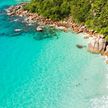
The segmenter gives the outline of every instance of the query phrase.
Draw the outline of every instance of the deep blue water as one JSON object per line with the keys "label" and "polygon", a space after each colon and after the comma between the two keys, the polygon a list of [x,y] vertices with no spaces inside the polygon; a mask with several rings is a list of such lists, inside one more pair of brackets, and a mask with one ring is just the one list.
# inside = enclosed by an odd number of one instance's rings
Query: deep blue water
{"label": "deep blue water", "polygon": [[[23,2],[23,0],[1,0],[0,3],[0,108],[101,108],[105,103],[102,97],[108,95],[107,84],[107,79],[106,75],[108,71],[107,67],[104,63],[102,58],[97,55],[93,55],[87,52],[87,48],[82,49],[78,49],[75,44],[87,45],[87,42],[82,37],[75,33],[71,31],[67,32],[58,31],[54,31],[50,28],[46,28],[44,32],[40,33],[36,32],[35,27],[33,26],[29,26],[19,20],[14,22],[14,19],[20,19],[16,17],[11,17],[7,16],[4,10],[9,6],[18,3]],[[17,34],[14,30],[19,28],[23,30]],[[108,108],[107,104],[104,108]]]}

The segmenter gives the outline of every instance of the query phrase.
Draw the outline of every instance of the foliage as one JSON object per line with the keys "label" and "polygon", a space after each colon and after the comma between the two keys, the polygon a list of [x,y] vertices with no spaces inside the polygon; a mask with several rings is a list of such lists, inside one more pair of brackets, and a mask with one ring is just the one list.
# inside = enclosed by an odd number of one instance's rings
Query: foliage
{"label": "foliage", "polygon": [[29,10],[31,12],[37,12],[39,14],[43,15],[45,17],[50,18],[54,20],[61,20],[69,16],[72,16],[72,20],[76,22],[77,23],[83,23],[89,28],[93,29],[98,32],[104,34],[106,36],[108,36],[108,0],[31,0],[31,2],[23,8]]}

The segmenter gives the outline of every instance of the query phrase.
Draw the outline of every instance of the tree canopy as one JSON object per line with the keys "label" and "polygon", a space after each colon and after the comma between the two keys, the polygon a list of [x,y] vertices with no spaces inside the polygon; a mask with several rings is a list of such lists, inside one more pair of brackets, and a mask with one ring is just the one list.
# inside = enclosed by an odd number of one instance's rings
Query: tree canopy
{"label": "tree canopy", "polygon": [[27,5],[24,8],[30,11],[31,12],[35,12],[39,14],[44,16],[45,17],[50,18],[54,20],[61,20],[69,16],[71,16],[74,22],[81,24],[80,23],[86,24],[85,25],[89,28],[94,29],[96,31],[105,35],[106,36],[108,36],[108,0],[31,0],[31,2]]}

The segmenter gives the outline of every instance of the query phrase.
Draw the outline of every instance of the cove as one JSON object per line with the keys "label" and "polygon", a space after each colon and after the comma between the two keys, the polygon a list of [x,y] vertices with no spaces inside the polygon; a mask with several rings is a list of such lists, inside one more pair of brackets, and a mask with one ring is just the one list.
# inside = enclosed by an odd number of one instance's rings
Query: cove
{"label": "cove", "polygon": [[[108,68],[106,64],[104,64],[102,58],[98,55],[94,55],[87,52],[86,48],[80,49],[76,48],[76,44],[79,44],[87,46],[87,42],[82,37],[75,33],[71,31],[68,32],[56,31],[57,37],[49,38],[43,38],[43,36],[50,35],[50,32],[40,33],[36,32],[33,27],[28,27],[23,23],[19,22],[21,21],[14,22],[12,18],[8,17],[5,13],[4,10],[7,6],[19,3],[25,1],[21,0],[8,0],[6,1],[2,0],[0,6],[0,64],[0,108],[95,108],[101,108],[107,104],[107,94],[108,96],[107,83],[108,81],[107,76]],[[17,28],[23,29],[23,32],[16,34],[13,30]]]}

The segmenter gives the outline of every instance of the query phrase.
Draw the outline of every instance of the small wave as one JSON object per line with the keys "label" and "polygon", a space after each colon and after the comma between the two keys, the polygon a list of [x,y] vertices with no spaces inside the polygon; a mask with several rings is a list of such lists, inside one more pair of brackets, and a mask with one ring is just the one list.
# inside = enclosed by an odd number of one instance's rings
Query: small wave
{"label": "small wave", "polygon": [[101,96],[103,97],[91,99],[90,104],[91,102],[91,104],[90,108],[108,108],[108,96]]}

